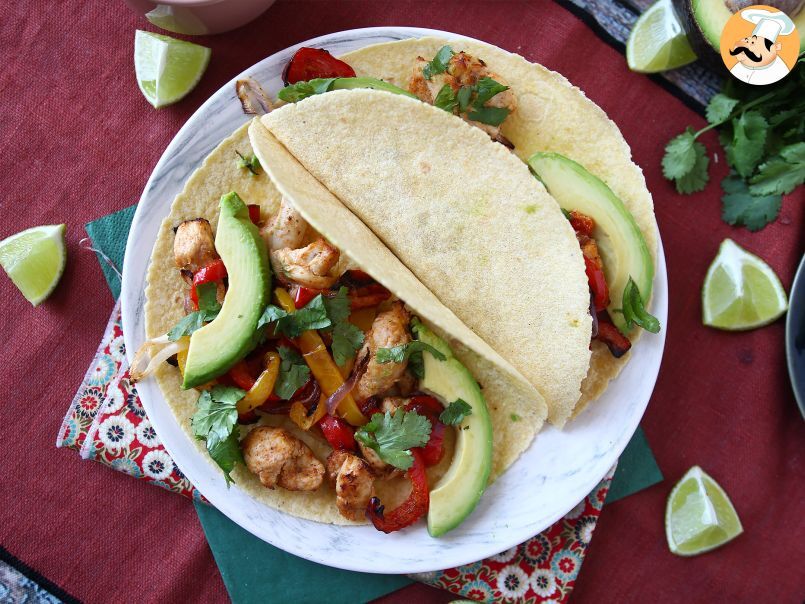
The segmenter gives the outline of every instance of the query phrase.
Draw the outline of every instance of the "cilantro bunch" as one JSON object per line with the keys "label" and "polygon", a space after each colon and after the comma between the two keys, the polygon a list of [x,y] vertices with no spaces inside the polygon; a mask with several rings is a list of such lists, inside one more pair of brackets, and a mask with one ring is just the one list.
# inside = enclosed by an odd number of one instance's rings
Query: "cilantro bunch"
{"label": "cilantro bunch", "polygon": [[761,87],[749,86],[729,77],[721,91],[711,99],[706,109],[707,126],[695,132],[690,128],[667,143],[662,163],[663,176],[674,182],[679,193],[689,194],[704,189],[709,179],[709,158],[703,144],[695,139],[711,129],[717,129],[731,172],[722,182],[722,219],[729,224],[758,231],[777,218],[781,207],[782,196],[791,192],[805,181],[805,69],[801,65],[805,59],[800,59],[790,75],[775,85]]}

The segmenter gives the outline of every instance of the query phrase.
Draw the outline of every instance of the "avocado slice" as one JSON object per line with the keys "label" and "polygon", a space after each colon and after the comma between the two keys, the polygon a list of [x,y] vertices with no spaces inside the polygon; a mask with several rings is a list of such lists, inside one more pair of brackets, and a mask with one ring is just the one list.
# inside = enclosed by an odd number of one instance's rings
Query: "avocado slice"
{"label": "avocado slice", "polygon": [[629,210],[604,182],[589,172],[581,165],[557,153],[537,152],[529,158],[528,163],[535,174],[562,208],[567,211],[576,210],[593,218],[597,226],[594,234],[604,265],[604,270],[610,294],[609,314],[614,323],[624,335],[628,335],[628,330],[622,313],[615,311],[622,308],[622,297],[630,275],[636,284],[644,302],[650,300],[654,274],[653,262],[644,237]]}
{"label": "avocado slice", "polygon": [[[726,24],[733,12],[724,0],[673,0],[673,6],[695,53],[709,68],[722,72],[725,68],[720,55],[720,38]],[[799,0],[768,0],[765,4],[780,9],[788,14],[801,33],[805,27],[805,8],[797,9],[800,4]],[[805,52],[805,36],[800,36],[800,52]]]}
{"label": "avocado slice", "polygon": [[366,88],[380,90],[413,98],[417,98],[415,95],[386,81],[371,77],[346,77],[344,78],[338,78],[334,80],[331,86],[331,90],[357,89]]}
{"label": "avocado slice", "polygon": [[227,371],[253,349],[257,341],[257,323],[269,299],[271,280],[266,246],[257,228],[250,220],[247,206],[234,191],[222,196],[220,203],[220,213],[215,241],[216,249],[227,269],[228,277],[228,290],[219,314],[213,321],[192,333],[186,362],[182,387],[188,389],[205,383]]}
{"label": "avocado slice", "polygon": [[471,406],[472,412],[457,427],[457,436],[453,460],[449,469],[436,486],[431,489],[428,516],[428,532],[433,537],[438,537],[459,525],[475,508],[487,485],[491,468],[493,439],[491,422],[485,400],[478,384],[466,367],[454,356],[448,344],[423,325],[419,324],[414,328],[419,340],[431,345],[447,357],[445,361],[440,361],[427,352],[423,352],[424,366],[424,377],[420,382],[420,388],[437,396],[446,404],[461,399]]}

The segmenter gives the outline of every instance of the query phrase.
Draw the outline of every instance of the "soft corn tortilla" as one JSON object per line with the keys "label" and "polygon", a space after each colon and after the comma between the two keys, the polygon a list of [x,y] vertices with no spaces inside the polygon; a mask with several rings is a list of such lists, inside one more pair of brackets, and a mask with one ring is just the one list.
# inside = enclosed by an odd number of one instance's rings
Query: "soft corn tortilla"
{"label": "soft corn tortilla", "polygon": [[[426,177],[417,173],[417,160],[449,135],[419,122],[423,111],[414,114],[400,102],[404,115],[372,115],[366,107],[358,111],[348,125],[340,120],[351,117],[342,114],[337,123],[312,121],[313,107],[304,113],[304,124],[281,119],[281,112],[266,119],[266,123],[295,156],[327,186],[367,223],[443,302],[517,368],[543,393],[549,406],[549,420],[559,427],[601,394],[631,356],[615,359],[601,341],[592,341],[592,358],[586,350],[589,343],[589,321],[581,320],[576,331],[565,329],[579,318],[578,270],[562,269],[561,251],[543,238],[528,239],[528,233],[517,233],[523,250],[538,262],[546,255],[553,260],[568,290],[558,297],[552,291],[535,298],[525,281],[520,291],[504,291],[495,275],[473,293],[454,289],[455,282],[488,271],[482,245],[472,246],[465,235],[460,248],[429,264],[423,258],[430,255],[431,240],[415,237],[423,212],[410,204],[419,200],[394,186],[401,182],[390,173],[403,147],[409,151],[411,185]],[[417,55],[430,60],[443,45],[450,44],[455,52],[464,50],[486,62],[490,70],[508,82],[517,100],[517,110],[505,121],[501,132],[515,145],[515,154],[524,161],[536,151],[553,151],[569,157],[606,182],[634,216],[656,265],[657,231],[652,199],[640,168],[632,162],[630,149],[617,127],[600,108],[561,75],[494,46],[471,40],[448,40],[430,37],[368,46],[342,56],[360,76],[378,77],[406,90]],[[444,182],[431,193],[449,196],[469,212],[455,229],[476,218],[482,229],[485,216],[478,200],[468,196],[458,169],[443,165]],[[478,149],[467,175],[472,175],[502,153],[481,151],[480,136],[462,133],[458,125],[452,128],[453,146]],[[362,137],[370,129],[401,130],[384,149],[372,148],[377,139]],[[443,225],[454,217],[451,213],[431,202],[424,219]],[[342,153],[369,160],[369,165],[352,171],[332,156]],[[514,171],[502,172],[504,163],[494,163],[499,174],[494,186],[514,178]],[[377,168],[377,187],[368,187],[370,168]],[[486,238],[486,249],[495,254],[498,240]],[[497,323],[494,306],[502,304],[497,312],[511,319]],[[357,188],[364,187],[365,198],[348,197]],[[531,347],[524,346],[523,338],[540,339]],[[517,281],[517,270],[512,263],[509,274]],[[446,271],[453,271],[454,280],[443,280]],[[545,221],[542,230],[552,229],[554,221]],[[634,330],[629,337],[634,342],[642,331]],[[494,324],[484,330],[491,312]],[[421,194],[428,195],[428,184],[422,184]],[[584,305],[589,302],[584,278]],[[557,324],[550,330],[540,321]],[[500,299],[510,296],[512,304]]]}
{"label": "soft corn tortilla", "polygon": [[[270,173],[277,171],[290,176],[291,186],[283,192],[293,199],[317,199],[320,205],[304,205],[300,210],[313,228],[320,232],[354,262],[403,300],[425,323],[448,341],[459,359],[467,366],[482,386],[493,423],[493,462],[490,481],[500,475],[531,442],[546,418],[547,406],[538,391],[506,361],[463,324],[396,259],[368,229],[301,168],[259,123],[255,121],[253,131],[260,142],[259,157]],[[173,228],[186,218],[206,217],[216,228],[220,196],[234,189],[247,204],[258,203],[264,217],[277,212],[281,196],[265,171],[256,177],[236,166],[236,150],[245,156],[252,153],[247,130],[249,125],[244,125],[215,149],[192,175],[181,194],[174,201],[169,215],[162,223],[149,265],[145,312],[147,337],[163,335],[184,316],[183,293],[186,288],[174,263],[173,248]],[[296,516],[336,524],[354,524],[339,515],[335,503],[335,493],[327,482],[315,492],[292,492],[279,488],[272,490],[264,488],[256,477],[239,465],[233,473],[237,486],[265,504]],[[182,391],[178,369],[165,365],[155,374],[158,383],[177,420],[216,471],[220,471],[207,455],[204,444],[193,437],[190,420],[196,409],[197,390]],[[287,418],[263,416],[261,424],[284,426],[309,444],[320,460],[324,461],[330,449],[325,443],[298,429]],[[378,493],[386,505],[393,508],[406,497],[409,488],[405,479],[388,482],[377,481]],[[453,432],[448,430],[447,452],[442,462],[427,472],[433,486],[449,467]]]}
{"label": "soft corn tortilla", "polygon": [[[417,55],[430,60],[441,47],[448,43],[456,52],[464,50],[485,61],[490,69],[506,80],[516,97],[518,108],[503,124],[502,133],[516,146],[514,151],[524,162],[536,151],[553,151],[569,157],[603,180],[623,202],[632,214],[643,234],[655,265],[658,232],[651,195],[647,188],[642,171],[632,160],[631,151],[617,126],[601,108],[587,98],[582,90],[574,86],[562,75],[495,46],[472,40],[450,40],[429,37],[375,45],[354,51],[341,57],[355,69],[357,75],[378,77],[406,89]],[[581,397],[573,410],[573,416],[578,415],[588,403],[602,394],[611,380],[615,378],[629,359],[630,353],[618,359],[612,356],[605,345],[595,339],[592,343],[592,353],[589,370],[581,386]],[[567,416],[566,409],[555,413],[551,409],[550,422]],[[633,344],[643,331],[636,329],[629,335]],[[450,307],[461,317],[459,308]]]}

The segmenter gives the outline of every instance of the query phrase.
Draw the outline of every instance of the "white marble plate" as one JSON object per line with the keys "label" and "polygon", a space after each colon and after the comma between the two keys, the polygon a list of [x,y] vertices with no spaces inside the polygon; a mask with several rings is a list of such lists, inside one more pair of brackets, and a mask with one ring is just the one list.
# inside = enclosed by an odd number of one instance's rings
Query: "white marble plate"
{"label": "white marble plate", "polygon": [[[636,345],[631,361],[598,402],[562,432],[548,426],[514,465],[488,489],[476,510],[461,526],[440,539],[429,538],[424,523],[388,536],[370,527],[340,527],[295,518],[260,504],[234,486],[227,491],[223,475],[202,456],[176,421],[153,379],[137,385],[142,403],[166,448],[184,474],[222,513],[256,536],[288,552],[321,564],[357,571],[383,573],[407,573],[432,571],[477,561],[518,544],[549,527],[585,497],[611,468],[635,431],[649,401],[659,369],[667,326],[667,276],[663,251],[660,245],[652,311],[660,320],[664,329],[659,335],[645,335]],[[122,307],[126,349],[130,359],[144,340],[144,295],[147,265],[160,223],[189,176],[213,148],[247,119],[234,94],[234,80],[253,75],[272,96],[282,87],[281,71],[299,46],[325,47],[337,55],[371,44],[427,35],[462,37],[448,32],[413,28],[384,27],[343,31],[307,41],[266,58],[222,87],[191,117],[164,152],[143,192],[129,236],[123,274]]]}

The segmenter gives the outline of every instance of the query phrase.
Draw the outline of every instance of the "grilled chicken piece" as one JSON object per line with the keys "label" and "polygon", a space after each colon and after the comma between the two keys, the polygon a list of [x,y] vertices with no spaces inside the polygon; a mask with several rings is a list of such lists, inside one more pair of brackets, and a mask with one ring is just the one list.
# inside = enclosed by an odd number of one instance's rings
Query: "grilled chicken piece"
{"label": "grilled chicken piece", "polygon": [[[424,78],[423,69],[430,62],[421,57],[417,57],[409,85],[409,91],[426,103],[433,104],[439,92],[445,85],[449,85],[456,94],[462,86],[474,86],[481,78],[488,77],[505,86],[509,85],[501,76],[489,70],[484,62],[464,52],[458,52],[452,56],[448,62],[446,72],[439,74],[433,74],[430,80]],[[516,98],[510,89],[499,93],[485,103],[486,107],[507,108],[511,114],[517,108]],[[486,132],[492,139],[502,143],[511,148],[512,144],[500,134],[500,126],[495,126],[468,119],[469,111],[459,114],[464,120]]]}
{"label": "grilled chicken piece", "polygon": [[357,521],[363,518],[369,501],[374,495],[374,476],[366,462],[355,455],[342,450],[335,450],[327,457],[327,470],[328,476],[335,486],[336,494],[336,503],[341,515],[350,520]]}
{"label": "grilled chicken piece", "polygon": [[335,284],[340,276],[333,270],[339,262],[340,256],[340,251],[323,239],[318,239],[305,247],[297,249],[285,248],[271,252],[272,263],[276,274],[281,280],[313,289],[326,289]]}
{"label": "grilled chicken piece", "polygon": [[283,197],[281,201],[280,208],[273,222],[269,223],[259,231],[267,245],[270,252],[286,248],[294,249],[299,247],[304,239],[308,226],[301,214]]}
{"label": "grilled chicken piece", "polygon": [[201,217],[191,220],[185,220],[176,227],[173,247],[176,266],[183,271],[188,271],[192,274],[198,271],[202,267],[219,258],[215,248],[213,232],[209,222]]}
{"label": "grilled chicken piece", "polygon": [[360,358],[367,353],[371,356],[365,372],[355,387],[353,394],[356,400],[362,401],[371,396],[384,393],[390,388],[403,376],[408,363],[407,359],[402,362],[391,362],[379,365],[376,360],[376,352],[378,348],[388,348],[409,343],[411,339],[408,327],[411,316],[400,301],[394,303],[390,309],[377,315],[370,330],[366,335],[363,347],[355,358]]}
{"label": "grilled chicken piece", "polygon": [[284,429],[263,426],[254,429],[246,436],[241,445],[245,463],[248,469],[259,477],[262,484],[271,490],[276,486],[293,491],[310,491],[318,489],[322,482],[324,473],[324,466],[315,456],[309,447]]}

